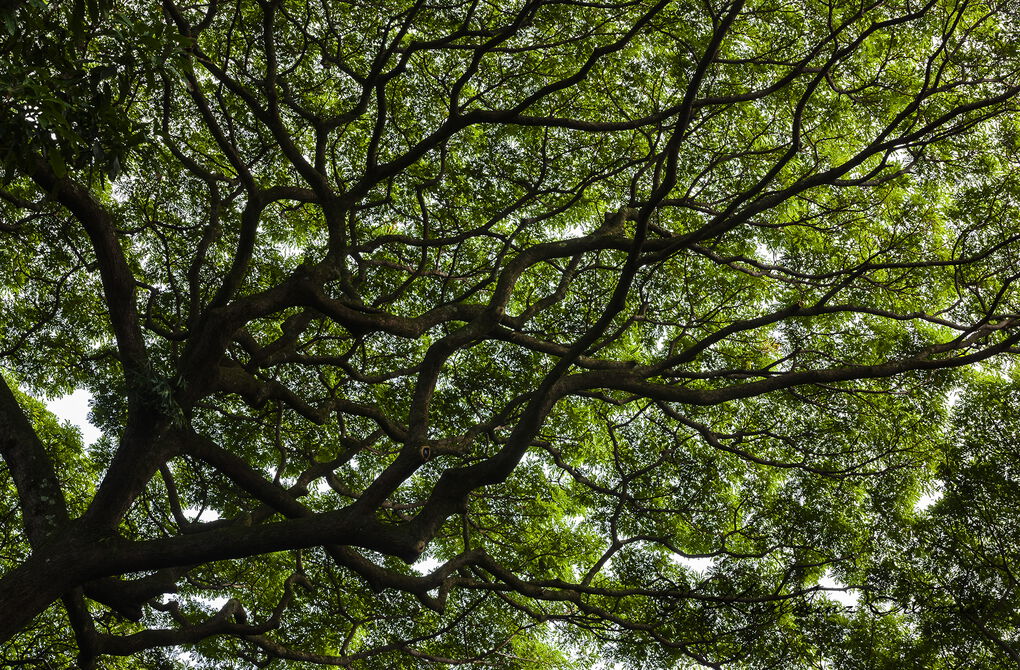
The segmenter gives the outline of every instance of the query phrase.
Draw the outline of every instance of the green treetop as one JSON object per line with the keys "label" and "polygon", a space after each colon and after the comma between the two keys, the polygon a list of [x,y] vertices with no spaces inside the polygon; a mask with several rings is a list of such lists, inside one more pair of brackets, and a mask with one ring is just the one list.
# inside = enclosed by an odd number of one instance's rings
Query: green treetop
{"label": "green treetop", "polygon": [[[21,0],[0,7],[0,219],[0,665],[33,668],[417,668],[471,665],[499,668],[1015,668],[1020,662],[1020,460],[1014,355],[1020,351],[1020,18],[1010,2],[964,0],[532,1],[424,0],[403,2]],[[85,388],[101,438],[88,446],[38,400]]]}

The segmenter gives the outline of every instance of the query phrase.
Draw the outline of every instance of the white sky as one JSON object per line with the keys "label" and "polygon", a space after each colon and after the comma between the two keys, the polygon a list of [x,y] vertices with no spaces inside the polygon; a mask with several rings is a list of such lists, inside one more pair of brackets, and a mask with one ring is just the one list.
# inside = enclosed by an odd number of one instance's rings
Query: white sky
{"label": "white sky", "polygon": [[914,507],[915,512],[922,512],[926,510],[941,499],[943,495],[943,491],[939,489],[935,489],[922,495]]}
{"label": "white sky", "polygon": [[[832,600],[838,602],[845,607],[854,607],[857,605],[859,596],[856,590],[851,589],[844,591],[828,591],[824,594]],[[827,571],[818,582],[819,586],[826,588],[844,588],[847,586],[833,577],[831,571]]]}
{"label": "white sky", "polygon": [[87,391],[80,389],[71,394],[60,397],[46,403],[48,409],[60,419],[68,421],[80,429],[85,446],[91,445],[101,435],[101,431],[88,421],[89,405],[92,396]]}

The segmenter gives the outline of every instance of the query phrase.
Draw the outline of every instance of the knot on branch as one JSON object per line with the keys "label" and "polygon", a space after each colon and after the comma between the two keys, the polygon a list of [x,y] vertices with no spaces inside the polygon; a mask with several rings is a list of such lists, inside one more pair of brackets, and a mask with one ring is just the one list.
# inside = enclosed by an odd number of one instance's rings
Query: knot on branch
{"label": "knot on branch", "polygon": [[638,210],[630,207],[622,207],[614,212],[606,212],[604,215],[604,221],[599,230],[601,232],[606,232],[621,226],[627,221],[636,221],[638,216]]}

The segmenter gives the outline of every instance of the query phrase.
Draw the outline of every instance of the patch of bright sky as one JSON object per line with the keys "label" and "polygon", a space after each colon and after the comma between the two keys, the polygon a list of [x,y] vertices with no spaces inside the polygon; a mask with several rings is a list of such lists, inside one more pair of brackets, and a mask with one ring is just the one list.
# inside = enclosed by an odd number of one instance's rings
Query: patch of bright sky
{"label": "patch of bright sky", "polygon": [[303,255],[306,251],[305,247],[289,243],[280,242],[273,245],[277,252],[281,254],[282,257],[286,259],[295,258]]}
{"label": "patch of bright sky", "polygon": [[769,264],[775,264],[777,260],[777,255],[775,250],[767,243],[761,240],[757,240],[755,243],[755,249],[759,259],[764,261]]}
{"label": "patch of bright sky", "polygon": [[944,482],[940,481],[934,481],[930,486],[914,505],[914,511],[918,513],[926,510],[942,498],[944,491]]}
{"label": "patch of bright sky", "polygon": [[227,603],[230,598],[229,596],[215,596],[217,597],[203,598],[205,597],[196,599],[204,607],[210,608],[219,611]]}
{"label": "patch of bright sky", "polygon": [[194,523],[214,521],[223,517],[215,510],[209,509],[202,509],[195,507],[190,507],[183,509],[184,514]]}
{"label": "patch of bright sky", "polygon": [[426,575],[431,573],[442,564],[442,562],[432,557],[426,557],[419,560],[411,566],[414,571],[421,575]]}
{"label": "patch of bright sky", "polygon": [[308,484],[308,489],[313,493],[320,495],[329,494],[332,490],[325,478],[320,478],[315,480],[314,480]]}
{"label": "patch of bright sky", "polygon": [[60,397],[46,403],[48,409],[61,420],[69,422],[78,428],[81,432],[84,444],[88,446],[95,442],[101,435],[101,431],[88,420],[89,404],[92,398],[91,394],[81,388],[71,394]]}
{"label": "patch of bright sky", "polygon": [[[845,591],[824,591],[825,595],[832,600],[838,602],[844,606],[852,608],[857,606],[859,595],[853,588]],[[840,582],[833,577],[830,571],[826,571],[818,583],[820,587],[838,589],[846,588],[846,585]]]}
{"label": "patch of bright sky", "polygon": [[694,572],[700,576],[706,575],[715,565],[715,557],[687,557],[675,554],[672,554],[671,557],[674,562],[681,566]]}

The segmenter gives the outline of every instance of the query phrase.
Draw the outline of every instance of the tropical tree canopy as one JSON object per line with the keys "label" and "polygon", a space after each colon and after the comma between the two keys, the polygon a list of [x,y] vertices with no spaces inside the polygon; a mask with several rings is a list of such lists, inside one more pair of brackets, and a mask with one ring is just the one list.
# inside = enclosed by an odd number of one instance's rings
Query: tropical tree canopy
{"label": "tropical tree canopy", "polygon": [[[0,7],[0,444],[0,666],[32,668],[421,668],[463,664],[503,668],[1016,668],[1020,662],[1020,383],[1013,360],[1020,351],[1020,17],[1014,4],[992,0],[373,0],[19,1]],[[44,402],[85,389],[100,438],[88,444]]]}

